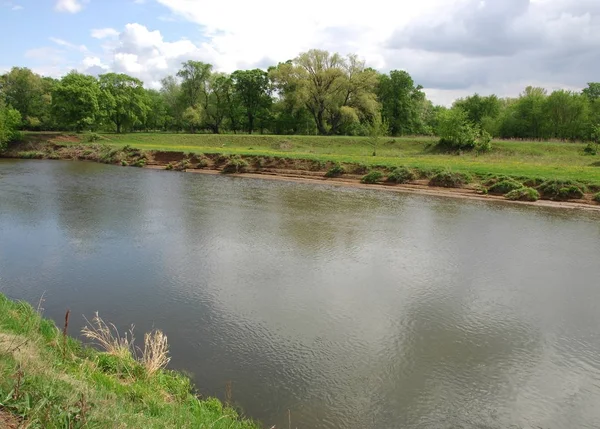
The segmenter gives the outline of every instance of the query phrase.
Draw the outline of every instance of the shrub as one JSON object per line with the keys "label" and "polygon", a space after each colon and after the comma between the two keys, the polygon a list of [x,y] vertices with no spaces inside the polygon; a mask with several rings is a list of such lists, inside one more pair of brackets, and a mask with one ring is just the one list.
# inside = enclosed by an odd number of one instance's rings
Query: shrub
{"label": "shrub", "polygon": [[429,183],[430,186],[435,186],[451,188],[460,188],[472,181],[472,177],[468,174],[455,172],[446,171],[435,174],[430,180]]}
{"label": "shrub", "polygon": [[206,158],[202,157],[204,158],[200,158],[196,167],[196,168],[200,169],[205,168],[208,166],[208,162]]}
{"label": "shrub", "polygon": [[600,203],[600,192],[596,193],[593,197],[593,200],[599,203]]}
{"label": "shrub", "polygon": [[515,201],[536,201],[541,197],[538,191],[532,188],[528,187],[520,187],[522,188],[515,189],[507,193],[505,196],[507,199]]}
{"label": "shrub", "polygon": [[542,195],[546,198],[561,200],[582,198],[586,190],[585,186],[583,184],[569,180],[550,180],[541,184],[538,189]]}
{"label": "shrub", "polygon": [[515,190],[522,188],[523,184],[512,179],[506,179],[508,180],[503,180],[496,183],[489,187],[488,192],[492,194],[499,194],[503,195]]}
{"label": "shrub", "polygon": [[325,173],[325,177],[331,177],[329,178],[338,177],[342,175],[346,173],[345,168],[338,164],[336,164]]}
{"label": "shrub", "polygon": [[509,180],[515,180],[511,178],[511,177],[503,175],[496,175],[489,177],[484,183],[485,185],[489,187],[499,182]]}
{"label": "shrub", "polygon": [[361,183],[368,184],[375,184],[380,181],[383,177],[382,173],[378,171],[372,171],[366,175],[361,179]]}
{"label": "shrub", "polygon": [[409,182],[415,180],[417,177],[415,173],[410,169],[406,167],[398,167],[391,172],[388,176],[387,179],[388,182],[401,184]]}
{"label": "shrub", "polygon": [[365,164],[361,163],[354,166],[352,170],[353,174],[364,174],[368,173],[368,166]]}
{"label": "shrub", "polygon": [[491,136],[487,131],[481,130],[479,126],[473,124],[469,121],[467,113],[463,109],[457,108],[441,110],[437,117],[438,122],[437,133],[440,139],[436,147],[446,150],[458,151],[465,150],[475,150],[478,152],[487,152],[491,150]]}
{"label": "shrub", "polygon": [[223,168],[222,173],[224,174],[241,173],[245,172],[248,166],[248,163],[238,156],[235,156],[230,158],[226,165]]}
{"label": "shrub", "polygon": [[597,155],[598,151],[598,145],[599,144],[590,142],[591,143],[588,143],[584,149],[584,154],[586,155],[590,155],[594,156]]}
{"label": "shrub", "polygon": [[173,170],[174,168],[173,164],[172,163],[168,163],[165,168],[167,170]]}
{"label": "shrub", "polygon": [[100,140],[101,138],[99,134],[95,133],[92,133],[88,135],[87,140],[89,142],[96,142]]}
{"label": "shrub", "polygon": [[123,160],[121,162],[121,166],[127,166],[129,165],[127,161]]}
{"label": "shrub", "polygon": [[144,159],[140,159],[136,161],[132,164],[132,166],[141,168],[145,166],[146,164],[146,160]]}
{"label": "shrub", "polygon": [[559,190],[557,199],[563,200],[576,199],[580,199],[584,197],[584,193],[583,192],[579,187],[572,185],[573,186],[569,186],[561,188]]}

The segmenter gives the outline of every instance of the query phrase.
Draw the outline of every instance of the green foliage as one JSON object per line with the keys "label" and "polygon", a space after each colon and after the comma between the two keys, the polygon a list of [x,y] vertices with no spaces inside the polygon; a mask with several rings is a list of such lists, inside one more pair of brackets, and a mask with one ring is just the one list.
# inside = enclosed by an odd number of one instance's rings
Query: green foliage
{"label": "green foliage", "polygon": [[466,173],[462,173],[449,171],[444,171],[436,174],[430,179],[429,184],[430,186],[434,186],[452,188],[460,188],[468,184],[472,181],[472,176]]}
{"label": "green foliage", "polygon": [[0,153],[6,148],[7,143],[17,140],[22,136],[17,129],[21,121],[21,114],[15,109],[4,106],[3,102],[0,99]]}
{"label": "green foliage", "polygon": [[52,321],[45,320],[28,304],[10,301],[0,293],[0,408],[2,412],[14,415],[18,421],[32,428],[111,428],[115,427],[148,428],[168,428],[191,427],[221,429],[251,429],[260,427],[251,421],[241,418],[238,413],[214,398],[197,399],[190,379],[170,370],[159,370],[151,374],[129,355],[118,357],[92,349],[69,337],[64,338]]}
{"label": "green foliage", "polygon": [[593,200],[596,202],[600,203],[600,192],[599,192],[595,194],[594,193]]}
{"label": "green foliage", "polygon": [[346,173],[345,169],[340,164],[336,164],[326,172],[325,177],[331,177],[329,178],[338,177]]}
{"label": "green foliage", "polygon": [[52,94],[52,112],[62,127],[69,129],[73,129],[79,132],[86,128],[91,127],[98,119],[100,112],[99,104],[100,90],[97,80],[93,77],[75,72],[71,72],[65,76],[56,85]]}
{"label": "green foliage", "polygon": [[400,135],[421,134],[425,126],[423,119],[424,109],[427,107],[425,103],[426,99],[424,94],[420,85],[416,86],[411,76],[405,71],[392,70],[388,75],[384,74],[380,74],[377,89],[378,99],[382,106],[382,114],[384,121],[389,124],[389,131],[391,135],[396,136]]}
{"label": "green foliage", "polygon": [[417,176],[413,170],[407,167],[403,166],[395,169],[387,176],[387,181],[393,183],[401,184],[409,182],[416,180]]}
{"label": "green foliage", "polygon": [[539,192],[535,189],[528,187],[521,187],[508,192],[505,196],[508,200],[523,201],[529,201],[533,202],[539,200],[540,196]]}
{"label": "green foliage", "polygon": [[598,143],[590,142],[585,146],[584,150],[584,154],[586,155],[590,155],[594,156],[598,154],[598,147],[599,147]]}
{"label": "green foliage", "polygon": [[512,179],[507,179],[496,182],[487,189],[490,194],[498,194],[503,195],[508,193],[514,190],[522,188],[523,184]]}
{"label": "green foliage", "polygon": [[438,143],[438,147],[446,150],[457,151],[466,151],[475,150],[481,153],[489,152],[491,149],[491,137],[489,133],[480,129],[480,128],[469,121],[467,113],[460,108],[456,107],[455,108],[442,110],[438,113],[438,124],[437,133],[440,138]]}
{"label": "green foliage", "polygon": [[583,184],[569,180],[550,180],[541,184],[538,188],[542,196],[546,198],[558,200],[579,199],[583,197],[586,190],[586,188]]}
{"label": "green foliage", "polygon": [[100,89],[99,100],[99,105],[103,119],[113,124],[117,133],[121,133],[124,127],[131,129],[137,124],[144,122],[149,109],[147,95],[140,80],[125,74],[107,73],[99,76],[98,84]]}
{"label": "green foliage", "polygon": [[100,140],[101,138],[99,134],[95,133],[90,133],[87,137],[87,141],[90,142],[96,142]]}
{"label": "green foliage", "polygon": [[367,174],[361,179],[361,183],[366,184],[375,184],[379,182],[383,179],[384,175],[379,171],[372,171]]}
{"label": "green foliage", "polygon": [[248,163],[240,157],[236,156],[232,156],[223,168],[221,173],[226,174],[241,173],[245,172],[248,166]]}

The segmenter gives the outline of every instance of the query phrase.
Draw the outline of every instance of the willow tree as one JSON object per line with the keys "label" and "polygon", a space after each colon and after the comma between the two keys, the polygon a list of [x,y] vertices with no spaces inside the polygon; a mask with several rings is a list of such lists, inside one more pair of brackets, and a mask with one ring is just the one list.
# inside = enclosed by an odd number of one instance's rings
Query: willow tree
{"label": "willow tree", "polygon": [[359,60],[356,55],[350,55],[343,57],[337,53],[332,54],[323,50],[311,50],[301,54],[291,62],[281,63],[276,68],[271,70],[271,75],[278,87],[296,88],[295,97],[304,104],[314,119],[319,134],[338,134],[350,125],[365,120],[370,120],[377,114],[378,104],[375,90],[377,83],[377,72],[371,69],[366,68],[364,61]]}

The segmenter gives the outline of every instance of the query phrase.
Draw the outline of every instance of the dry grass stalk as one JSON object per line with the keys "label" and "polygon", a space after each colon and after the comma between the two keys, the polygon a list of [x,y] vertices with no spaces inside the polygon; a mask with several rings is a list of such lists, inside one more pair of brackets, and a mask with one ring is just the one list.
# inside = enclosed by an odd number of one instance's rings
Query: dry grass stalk
{"label": "dry grass stalk", "polygon": [[146,369],[147,373],[150,375],[163,368],[169,363],[171,358],[168,355],[168,346],[167,337],[161,330],[156,330],[149,333],[146,333],[144,339],[144,349],[142,353],[141,362]]}
{"label": "dry grass stalk", "polygon": [[113,323],[107,324],[99,315],[97,311],[91,323],[84,317],[90,326],[85,326],[82,330],[82,335],[89,339],[93,340],[96,344],[109,354],[121,357],[130,357],[134,341],[133,330],[133,324],[128,334],[126,333],[122,337]]}

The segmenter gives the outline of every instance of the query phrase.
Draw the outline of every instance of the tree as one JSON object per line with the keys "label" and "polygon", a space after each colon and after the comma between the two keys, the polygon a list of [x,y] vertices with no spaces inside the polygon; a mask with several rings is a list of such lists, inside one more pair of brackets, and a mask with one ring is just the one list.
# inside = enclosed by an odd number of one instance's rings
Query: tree
{"label": "tree", "polygon": [[459,107],[454,107],[451,109],[443,109],[438,112],[438,121],[437,134],[440,138],[438,146],[444,149],[455,151],[472,150],[474,149],[480,152],[490,151],[491,147],[491,136],[477,125],[472,123],[469,119],[467,112]]}
{"label": "tree", "polygon": [[582,94],[586,96],[592,102],[597,100],[600,99],[600,83],[596,82],[591,82],[590,84],[589,82],[587,88],[583,89]]}
{"label": "tree", "polygon": [[207,88],[208,80],[211,74],[212,69],[212,65],[197,61],[190,60],[183,63],[181,68],[176,75],[182,79],[181,88],[181,94],[183,98],[185,107],[191,107],[196,108],[199,104],[204,106],[207,95]]}
{"label": "tree", "polygon": [[289,88],[295,88],[295,95],[305,106],[312,116],[319,134],[339,134],[350,118],[356,118],[362,121],[371,120],[378,110],[378,103],[376,98],[375,89],[377,82],[377,74],[374,70],[366,68],[364,61],[360,61],[355,55],[349,55],[346,59],[336,53],[332,54],[326,51],[318,50],[312,50],[301,54],[291,62],[279,64],[273,75],[278,87]]}
{"label": "tree", "polygon": [[187,130],[191,132],[191,133],[195,133],[196,129],[201,125],[202,121],[202,111],[200,106],[195,108],[191,106],[184,110],[182,117],[183,123]]}
{"label": "tree", "polygon": [[99,105],[98,100],[100,95],[100,91],[97,80],[91,76],[81,74],[75,71],[72,71],[61,79],[54,89],[52,96],[52,110],[62,128],[73,129],[79,132],[95,123],[99,114]]}
{"label": "tree", "polygon": [[167,126],[169,118],[168,111],[168,107],[165,98],[162,93],[156,90],[150,89],[146,91],[146,97],[148,109],[145,117],[144,126],[145,130],[164,130]]}
{"label": "tree", "polygon": [[165,125],[167,129],[175,129],[177,130],[181,128],[182,121],[183,105],[181,91],[181,86],[173,76],[167,76],[161,80],[161,86],[160,93],[165,103],[167,110],[165,120]]}
{"label": "tree", "polygon": [[422,86],[415,86],[413,79],[406,71],[392,70],[389,75],[383,74],[379,75],[379,80],[377,88],[377,95],[382,107],[382,115],[385,121],[389,122],[390,133],[395,136],[399,135],[416,134],[422,132],[423,127],[420,112],[425,95],[422,91]]}
{"label": "tree", "polygon": [[545,101],[543,113],[545,118],[546,135],[556,138],[574,140],[579,139],[586,140],[590,138],[591,134],[591,125],[589,121],[589,105],[587,97],[581,94],[563,90],[559,90],[552,93]]}
{"label": "tree", "polygon": [[265,71],[258,69],[252,70],[239,70],[234,72],[231,76],[233,80],[235,91],[240,100],[240,104],[244,111],[247,121],[247,131],[251,134],[255,127],[255,119],[265,110],[269,108],[272,102],[270,95],[270,83],[268,74]]}
{"label": "tree", "polygon": [[0,152],[6,149],[6,144],[12,140],[17,136],[17,129],[21,121],[21,116],[18,110],[11,107],[6,106],[3,100],[0,99]]}
{"label": "tree", "polygon": [[48,120],[51,101],[50,94],[54,80],[49,78],[43,78],[37,74],[33,73],[30,69],[26,68],[13,67],[8,73],[0,77],[0,91],[3,95],[7,105],[11,106],[19,112],[22,119],[22,126],[26,127],[39,128],[43,120]]}
{"label": "tree", "polygon": [[222,73],[215,73],[208,77],[206,88],[206,95],[204,98],[204,111],[206,123],[213,133],[218,134],[221,130],[221,126],[229,111],[230,92],[232,88],[231,78],[227,75]]}
{"label": "tree", "polygon": [[529,138],[539,139],[544,137],[544,106],[547,95],[546,90],[542,88],[529,86],[525,90],[519,97],[514,106],[515,124],[512,137]]}
{"label": "tree", "polygon": [[104,117],[115,125],[117,133],[121,133],[124,127],[132,128],[137,122],[142,123],[149,109],[147,96],[142,83],[139,79],[124,74],[108,73],[99,76],[99,80],[100,94],[99,101]]}

